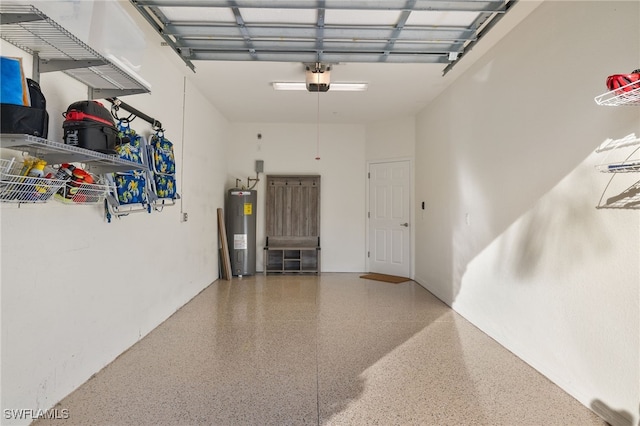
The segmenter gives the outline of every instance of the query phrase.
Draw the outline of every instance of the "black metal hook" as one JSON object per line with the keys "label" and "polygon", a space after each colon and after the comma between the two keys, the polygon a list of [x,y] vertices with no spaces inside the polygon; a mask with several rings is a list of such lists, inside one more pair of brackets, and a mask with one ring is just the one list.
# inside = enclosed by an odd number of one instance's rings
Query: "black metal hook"
{"label": "black metal hook", "polygon": [[[106,98],[106,100],[112,103],[112,113],[116,119],[129,122],[138,117],[143,120],[151,124],[154,131],[160,131],[164,132],[161,122],[153,118],[131,106],[123,102],[119,99],[114,97],[115,98]],[[130,113],[129,117],[122,119],[117,118],[117,111],[121,108]],[[113,113],[114,109],[116,112],[116,114]]]}

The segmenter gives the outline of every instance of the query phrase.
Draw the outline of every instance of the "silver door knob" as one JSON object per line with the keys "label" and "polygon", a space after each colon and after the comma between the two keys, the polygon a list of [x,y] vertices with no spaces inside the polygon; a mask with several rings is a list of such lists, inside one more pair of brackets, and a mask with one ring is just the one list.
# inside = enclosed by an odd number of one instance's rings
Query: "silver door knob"
{"label": "silver door knob", "polygon": [[403,223],[401,224],[400,225],[400,226],[407,227],[410,225],[407,223]]}

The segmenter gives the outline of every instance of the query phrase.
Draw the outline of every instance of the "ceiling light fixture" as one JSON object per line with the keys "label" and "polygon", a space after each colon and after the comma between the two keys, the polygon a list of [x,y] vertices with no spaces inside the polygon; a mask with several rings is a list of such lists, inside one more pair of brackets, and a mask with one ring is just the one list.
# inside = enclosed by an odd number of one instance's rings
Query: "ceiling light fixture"
{"label": "ceiling light fixture", "polygon": [[306,91],[306,83],[302,82],[272,82],[272,86],[274,90],[285,91],[302,91],[302,90]]}
{"label": "ceiling light fixture", "polygon": [[[336,91],[366,91],[368,88],[368,83],[331,83],[329,91],[333,92]],[[274,90],[285,91],[308,91],[306,83],[302,82],[273,82],[272,86]]]}
{"label": "ceiling light fixture", "polygon": [[305,65],[306,87],[309,92],[327,92],[330,87],[330,78],[331,66],[316,62],[318,63]]}
{"label": "ceiling light fixture", "polygon": [[321,120],[320,113],[320,93],[324,93],[328,91],[363,91],[368,89],[368,83],[331,83],[330,78],[331,65],[328,65],[318,62],[313,64],[305,64],[305,82],[273,82],[271,83],[274,90],[297,91],[302,91],[315,92],[317,97],[316,114],[316,151],[315,160],[320,160],[320,130]]}

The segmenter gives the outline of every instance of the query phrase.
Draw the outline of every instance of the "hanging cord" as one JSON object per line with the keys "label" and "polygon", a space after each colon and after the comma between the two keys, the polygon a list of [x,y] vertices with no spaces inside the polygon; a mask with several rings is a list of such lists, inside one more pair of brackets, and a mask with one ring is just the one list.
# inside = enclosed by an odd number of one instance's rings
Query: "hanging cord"
{"label": "hanging cord", "polygon": [[320,160],[320,89],[319,91],[320,83],[320,72],[317,72],[317,88],[318,86],[317,95],[317,132],[316,151],[316,155],[315,160]]}
{"label": "hanging cord", "polygon": [[107,221],[107,223],[111,223],[111,215],[108,204],[108,201],[105,197],[104,204],[105,217]]}
{"label": "hanging cord", "polygon": [[[184,167],[185,159],[184,155],[185,141],[185,130],[186,108],[187,86],[187,81],[186,76],[183,76],[183,84],[182,107],[182,112],[181,135],[181,153],[180,178],[180,182],[181,188],[184,188]],[[184,217],[183,197],[180,197],[180,215],[181,221]],[[177,194],[178,189],[176,184],[175,190]]]}
{"label": "hanging cord", "polygon": [[[260,173],[256,172],[256,176],[255,180],[254,178],[247,177],[247,184],[248,190],[252,190],[256,187],[260,180],[259,178],[259,174]],[[253,180],[253,185],[251,185],[251,183]]]}

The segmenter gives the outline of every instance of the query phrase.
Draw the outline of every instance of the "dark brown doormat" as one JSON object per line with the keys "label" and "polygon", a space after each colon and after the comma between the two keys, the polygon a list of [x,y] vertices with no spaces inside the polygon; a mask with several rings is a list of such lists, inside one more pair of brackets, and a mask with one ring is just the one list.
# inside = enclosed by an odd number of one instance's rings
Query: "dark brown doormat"
{"label": "dark brown doormat", "polygon": [[362,275],[359,277],[361,278],[380,281],[397,284],[407,281],[410,281],[410,278],[374,273]]}

